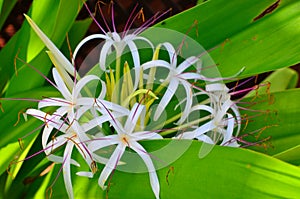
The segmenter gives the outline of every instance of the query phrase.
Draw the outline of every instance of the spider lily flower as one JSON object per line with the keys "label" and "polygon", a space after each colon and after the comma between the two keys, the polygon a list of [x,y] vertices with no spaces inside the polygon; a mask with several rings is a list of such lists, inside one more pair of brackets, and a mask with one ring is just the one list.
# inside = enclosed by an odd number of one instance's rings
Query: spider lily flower
{"label": "spider lily flower", "polygon": [[[91,172],[79,172],[76,174],[88,177],[92,177],[95,172],[96,172],[97,168],[93,155],[89,150],[85,142],[90,139],[85,133],[75,119],[71,124],[66,124],[64,120],[63,122],[57,114],[50,115],[37,109],[28,109],[25,114],[31,115],[36,118],[45,122],[46,124],[42,136],[42,143],[43,149],[49,160],[57,163],[61,163],[62,165],[63,176],[65,185],[69,198],[74,198],[72,184],[71,180],[70,165],[72,164],[79,167],[79,163],[71,158],[71,156],[74,146],[85,160],[87,164],[90,168]],[[64,152],[62,157],[52,154],[54,151],[58,150],[61,146],[65,146]],[[105,158],[96,160],[103,163],[107,162]],[[63,133],[57,136],[55,135],[59,132]],[[49,142],[50,136],[51,138]]]}
{"label": "spider lily flower", "polygon": [[[105,189],[104,185],[108,178],[119,162],[122,156],[125,151],[126,147],[128,147],[133,150],[142,158],[146,165],[149,172],[151,186],[156,198],[159,198],[160,187],[157,175],[152,161],[149,155],[143,147],[137,142],[142,140],[157,139],[163,139],[160,135],[156,133],[148,131],[142,131],[134,132],[137,125],[138,120],[143,121],[144,112],[145,106],[136,103],[128,116],[124,126],[116,119],[110,120],[110,123],[117,133],[117,134],[107,136],[93,139],[88,146],[90,151],[94,152],[102,148],[113,145],[117,145],[116,149],[115,149],[101,173],[98,182],[101,188]],[[111,114],[108,109],[108,114]]]}
{"label": "spider lily flower", "polygon": [[54,80],[55,81],[57,90],[62,94],[63,98],[47,98],[39,102],[38,109],[46,107],[55,106],[61,107],[56,110],[58,115],[64,115],[67,113],[71,120],[74,118],[75,110],[78,115],[76,116],[79,118],[89,109],[92,107],[95,100],[93,97],[81,97],[81,93],[80,93],[86,84],[93,80],[101,81],[102,85],[102,90],[98,98],[104,98],[106,92],[106,88],[104,83],[97,76],[91,75],[86,76],[77,82],[75,82],[71,93],[61,77],[56,68],[53,68],[52,72]]}
{"label": "spider lily flower", "polygon": [[[191,139],[195,138],[204,142],[211,144],[217,144],[221,141],[220,145],[232,146],[233,147],[237,147],[240,145],[235,141],[230,141],[237,137],[240,131],[241,125],[240,121],[241,117],[240,113],[236,104],[230,98],[229,90],[225,84],[217,83],[214,83],[206,85],[206,90],[209,97],[210,105],[198,104],[191,108],[191,112],[203,110],[209,112],[211,115],[212,119],[206,123],[195,129],[194,131],[186,132],[179,136],[178,137],[186,139]],[[237,125],[237,129],[235,132],[234,130]],[[229,112],[230,109],[233,113],[233,114]]]}
{"label": "spider lily flower", "polygon": [[138,81],[137,82],[140,72],[140,59],[137,45],[136,44],[137,41],[142,41],[149,45],[152,50],[154,48],[151,42],[146,38],[138,35],[165,13],[159,16],[154,16],[144,23],[142,27],[136,30],[131,33],[129,31],[133,23],[142,13],[141,11],[134,15],[135,11],[136,11],[137,5],[135,7],[129,17],[125,26],[122,34],[119,34],[116,29],[114,22],[114,5],[111,6],[112,20],[113,30],[110,29],[103,15],[101,8],[99,9],[101,15],[108,30],[108,32],[104,30],[104,29],[97,21],[86,4],[84,4],[90,15],[98,26],[102,32],[102,34],[94,34],[87,37],[82,40],[77,46],[74,51],[73,56],[73,64],[80,48],[87,42],[94,39],[104,39],[104,44],[100,52],[99,63],[100,68],[104,71],[106,71],[106,60],[107,56],[111,53],[112,49],[114,49],[116,53],[116,82],[120,79],[121,68],[120,57],[125,49],[127,47],[128,47],[132,56],[135,69],[135,74],[136,80],[134,84],[135,88],[137,87]]}
{"label": "spider lily flower", "polygon": [[169,62],[162,60],[154,60],[147,62],[142,65],[143,70],[160,67],[167,68],[169,71],[167,78],[163,81],[161,85],[155,92],[159,92],[164,86],[168,85],[167,89],[159,103],[158,108],[154,115],[154,120],[158,119],[174,95],[180,84],[184,87],[186,96],[186,103],[185,108],[182,114],[182,118],[177,122],[179,123],[183,122],[181,121],[186,118],[189,112],[192,105],[192,96],[193,98],[192,84],[188,80],[202,79],[202,75],[192,72],[183,72],[187,69],[195,64],[199,61],[199,57],[192,56],[186,59],[181,63],[177,67],[177,54],[173,46],[167,42],[160,44],[165,47],[169,55],[170,60]]}

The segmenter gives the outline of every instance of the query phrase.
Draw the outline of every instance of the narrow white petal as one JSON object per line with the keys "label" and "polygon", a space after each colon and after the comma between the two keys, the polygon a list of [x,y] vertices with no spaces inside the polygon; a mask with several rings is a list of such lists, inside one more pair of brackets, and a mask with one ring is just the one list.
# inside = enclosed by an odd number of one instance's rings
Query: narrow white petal
{"label": "narrow white petal", "polygon": [[40,29],[30,17],[25,14],[24,15],[32,28],[33,28],[36,33],[47,47],[53,54],[55,58],[59,61],[60,65],[64,67],[70,74],[73,74],[74,72],[74,68],[73,66],[68,60],[59,50],[53,43]]}
{"label": "narrow white petal", "polygon": [[158,178],[156,172],[156,170],[151,159],[149,155],[143,147],[143,146],[136,142],[130,142],[130,148],[131,148],[138,153],[138,154],[143,160],[147,167],[149,173],[151,188],[152,186],[152,190],[156,198],[159,198],[160,188],[160,186]]}
{"label": "narrow white petal", "polygon": [[109,37],[103,34],[95,34],[91,35],[87,37],[80,41],[80,42],[76,47],[73,54],[73,58],[72,62],[74,65],[74,60],[75,60],[79,50],[85,43],[93,39],[103,39],[105,40],[110,39]]}
{"label": "narrow white petal", "polygon": [[139,118],[143,110],[145,110],[145,106],[137,103],[135,103],[131,110],[130,114],[129,114],[124,127],[124,131],[128,134],[132,133],[134,129],[136,126],[137,121]]}
{"label": "narrow white petal", "polygon": [[99,77],[98,77],[94,75],[86,75],[86,76],[79,80],[73,89],[73,91],[72,95],[73,99],[75,99],[79,97],[80,97],[80,93],[84,86],[89,82],[93,80],[100,80]]}
{"label": "narrow white petal", "polygon": [[58,88],[58,89],[63,96],[66,100],[71,100],[72,98],[72,96],[70,92],[64,82],[60,75],[57,71],[56,68],[53,68],[52,72],[54,80]]}
{"label": "narrow white petal", "polygon": [[102,171],[99,178],[98,182],[99,186],[103,189],[105,189],[105,187],[104,185],[107,179],[110,175],[113,170],[115,169],[118,164],[119,161],[125,150],[126,146],[122,144],[119,144],[116,148],[112,155],[111,156],[109,160]]}
{"label": "narrow white petal", "polygon": [[180,74],[185,70],[194,64],[200,59],[194,56],[192,56],[186,59],[185,60],[185,61],[180,64],[176,69],[177,73]]}
{"label": "narrow white petal", "polygon": [[131,134],[131,138],[136,141],[143,140],[159,139],[163,139],[163,137],[157,133],[148,131],[142,131],[140,132],[135,132]]}
{"label": "narrow white petal", "polygon": [[179,78],[187,80],[189,79],[196,80],[204,80],[205,78],[203,75],[195,73],[189,72],[185,73],[182,73],[176,76]]}
{"label": "narrow white petal", "polygon": [[160,45],[164,46],[169,54],[170,62],[171,66],[175,69],[175,68],[177,64],[177,55],[174,48],[171,43],[167,42],[165,42]]}
{"label": "narrow white petal", "polygon": [[62,166],[63,166],[63,176],[65,185],[69,198],[74,198],[73,191],[72,183],[71,181],[70,164],[71,157],[72,151],[74,144],[72,142],[68,142],[65,149],[64,154],[64,162]]}
{"label": "narrow white petal", "polygon": [[47,98],[43,99],[43,100],[39,102],[38,107],[40,109],[46,107],[61,106],[70,106],[70,102],[64,99],[60,98]]}
{"label": "narrow white petal", "polygon": [[198,137],[203,134],[208,132],[209,131],[210,131],[215,128],[217,127],[214,125],[213,121],[210,121],[206,123],[197,128],[194,132],[195,132],[195,138]]}
{"label": "narrow white petal", "polygon": [[93,178],[93,173],[92,172],[88,172],[80,171],[82,172],[77,172],[76,175],[84,177]]}
{"label": "narrow white petal", "polygon": [[188,118],[188,116],[191,112],[192,104],[193,100],[193,96],[192,96],[193,94],[190,83],[183,80],[181,81],[180,81],[184,88],[186,93],[186,103],[185,107],[183,111],[181,111],[182,113],[181,117],[178,121],[178,122],[176,123],[181,124]]}
{"label": "narrow white petal", "polygon": [[227,117],[229,118],[225,118],[223,119],[227,119],[227,127],[225,133],[225,135],[223,135],[223,140],[221,144],[221,145],[225,145],[224,144],[229,142],[233,137],[233,133],[234,129],[235,121],[234,117],[230,114],[228,112]]}
{"label": "narrow white petal", "polygon": [[149,61],[141,65],[141,68],[142,66],[144,70],[145,70],[155,67],[161,67],[169,69],[171,69],[171,67],[170,63],[167,62],[163,60],[152,60],[150,61]]}
{"label": "narrow white petal", "polygon": [[107,57],[112,46],[114,42],[109,40],[106,40],[105,43],[102,48],[100,54],[99,60],[99,64],[100,68],[104,71],[106,71],[107,67],[106,69],[106,57]]}
{"label": "narrow white petal", "polygon": [[110,135],[108,136],[97,138],[89,143],[88,145],[88,149],[92,152],[94,152],[98,150],[107,146],[109,146],[117,144],[119,141],[120,143],[119,136],[117,135]]}
{"label": "narrow white petal", "polygon": [[160,116],[168,104],[175,93],[178,87],[179,82],[176,78],[172,78],[170,82],[168,87],[163,97],[158,105],[157,109],[154,115],[154,121],[156,121]]}

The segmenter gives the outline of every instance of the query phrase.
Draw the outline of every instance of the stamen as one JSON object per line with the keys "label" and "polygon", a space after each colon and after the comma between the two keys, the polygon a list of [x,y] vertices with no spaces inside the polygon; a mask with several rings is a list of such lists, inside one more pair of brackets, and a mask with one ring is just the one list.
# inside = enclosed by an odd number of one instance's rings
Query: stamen
{"label": "stamen", "polygon": [[111,15],[113,28],[114,32],[118,32],[116,30],[114,18],[115,18],[114,13],[114,4],[113,0],[111,0],[110,4],[109,4],[111,7]]}
{"label": "stamen", "polygon": [[166,177],[166,181],[169,187],[169,175],[172,171],[173,176],[174,174],[174,166],[169,167],[169,170],[167,172]]}
{"label": "stamen", "polygon": [[130,25],[128,28],[129,22],[130,22],[135,11],[138,6],[138,3],[136,3],[135,7],[134,7],[129,16],[124,27],[122,35],[122,39],[125,35],[125,31],[126,32],[130,29]]}
{"label": "stamen", "polygon": [[[86,3],[85,2],[84,0],[83,3],[89,14],[93,20],[103,33],[106,34],[106,32],[97,21],[90,9],[88,7]],[[104,17],[101,9],[99,9],[102,17],[103,17],[104,22],[107,26],[106,21]],[[107,28],[109,29],[108,25]]]}
{"label": "stamen", "polygon": [[15,57],[14,58],[14,65],[15,75],[18,76],[17,62],[17,58],[20,52],[20,47],[17,52]]}
{"label": "stamen", "polygon": [[19,111],[18,114],[18,118],[15,124],[13,125],[14,127],[17,126],[17,125],[20,121],[20,117],[21,119],[20,115],[25,113],[23,111]]}
{"label": "stamen", "polygon": [[91,166],[90,164],[92,171],[92,173],[95,174],[98,170],[97,163],[94,161],[92,161]]}

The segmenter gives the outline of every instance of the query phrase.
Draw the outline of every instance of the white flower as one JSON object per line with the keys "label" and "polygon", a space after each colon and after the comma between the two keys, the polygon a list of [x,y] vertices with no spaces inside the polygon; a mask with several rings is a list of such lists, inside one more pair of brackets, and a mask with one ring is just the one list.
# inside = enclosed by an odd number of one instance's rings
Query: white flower
{"label": "white flower", "polygon": [[[113,30],[111,31],[108,26],[104,18],[103,18],[109,31],[107,32],[102,28],[93,15],[89,9],[86,4],[84,4],[91,16],[103,33],[104,34],[94,34],[87,37],[82,40],[76,47],[73,54],[73,64],[76,57],[80,48],[87,42],[94,39],[103,39],[104,43],[102,47],[100,52],[99,63],[100,68],[104,71],[108,70],[107,69],[107,65],[106,61],[107,57],[112,51],[114,49],[116,53],[117,66],[116,67],[116,80],[118,81],[120,77],[120,64],[119,60],[126,46],[128,47],[132,56],[133,60],[134,67],[136,80],[134,83],[134,88],[136,88],[138,84],[138,78],[140,74],[140,59],[139,52],[137,46],[135,42],[138,41],[143,41],[149,45],[152,50],[154,48],[151,42],[146,38],[138,35],[145,29],[145,26],[130,33],[129,34],[129,30],[132,24],[128,21],[132,20],[134,21],[139,14],[139,13],[134,16],[133,15],[136,8],[133,10],[124,28],[123,33],[119,34],[116,30],[114,22],[114,15],[113,4],[112,7],[112,18]],[[153,18],[145,23],[146,27],[157,19]],[[102,15],[102,11],[100,10],[100,11]]]}
{"label": "white flower", "polygon": [[128,147],[135,151],[144,161],[148,169],[150,178],[150,182],[151,186],[156,198],[160,198],[159,197],[160,188],[158,178],[156,173],[155,168],[150,157],[147,153],[143,146],[137,142],[141,140],[158,139],[162,138],[159,134],[152,132],[148,131],[144,131],[134,132],[137,122],[140,117],[140,121],[143,121],[143,112],[145,108],[144,106],[136,103],[128,116],[124,126],[116,119],[109,121],[114,128],[117,133],[118,134],[101,137],[92,141],[88,146],[90,151],[94,152],[102,148],[112,145],[117,145],[109,160],[102,171],[98,182],[101,188],[105,188],[104,184],[111,173],[116,167],[122,156],[124,152],[126,147]]}
{"label": "white flower", "polygon": [[199,61],[199,58],[192,56],[186,59],[180,64],[177,67],[177,55],[173,46],[170,43],[166,42],[160,45],[165,47],[169,54],[170,62],[162,60],[154,60],[147,62],[141,65],[144,71],[150,68],[159,67],[167,68],[169,70],[169,74],[162,84],[163,85],[168,85],[167,89],[159,103],[158,108],[154,115],[154,120],[157,120],[170,101],[174,95],[180,84],[184,87],[186,96],[186,103],[185,108],[182,113],[182,116],[178,123],[181,123],[183,119],[185,119],[190,111],[192,104],[192,99],[193,95],[192,86],[187,80],[202,79],[202,75],[192,72],[183,72],[187,69]]}
{"label": "white flower", "polygon": [[[101,81],[102,84],[104,85],[102,82],[97,76],[91,75],[86,76],[74,84],[72,91],[71,93],[69,89],[68,89],[60,75],[56,69],[55,67],[52,71],[54,80],[55,81],[57,90],[60,92],[63,98],[47,98],[39,102],[38,106],[39,110],[41,108],[53,106],[59,107],[56,111],[58,115],[64,116],[67,113],[71,120],[76,117],[74,115],[76,111],[76,113],[78,118],[94,105],[95,98],[91,97],[81,97],[81,91],[85,85],[89,82],[93,80]],[[104,98],[105,94],[105,86],[104,87],[103,85],[104,90],[102,90],[102,92],[99,97],[100,97]]]}
{"label": "white flower", "polygon": [[[221,141],[220,145],[224,145],[229,146],[238,147],[239,145],[234,138],[234,137],[238,136],[241,126],[240,122],[241,117],[238,108],[234,102],[230,98],[229,90],[225,84],[217,83],[206,85],[206,90],[210,100],[210,106],[206,105],[196,105],[191,108],[191,112],[203,110],[209,112],[211,115],[212,119],[208,122],[204,124],[192,131],[183,133],[184,134],[177,136],[184,139],[190,139],[197,138],[197,139],[210,144],[217,144]],[[235,132],[233,131],[237,125],[237,129]],[[228,111],[232,110],[233,114]]]}
{"label": "white flower", "polygon": [[[74,146],[78,151],[86,162],[92,172],[80,172],[77,174],[88,177],[92,177],[95,172],[96,172],[97,168],[93,155],[89,150],[85,142],[89,139],[81,127],[75,119],[71,124],[66,124],[65,121],[62,121],[59,116],[55,114],[51,115],[36,109],[28,109],[25,113],[35,117],[45,122],[45,125],[42,136],[42,143],[43,149],[49,160],[58,163],[62,163],[62,168],[65,185],[69,198],[74,198],[72,184],[71,180],[70,165],[72,164],[79,167],[79,163],[71,158],[72,153]],[[62,157],[52,154],[56,150],[65,145],[64,153]],[[101,161],[103,163],[108,162],[104,158],[102,159],[97,159],[97,161]]]}

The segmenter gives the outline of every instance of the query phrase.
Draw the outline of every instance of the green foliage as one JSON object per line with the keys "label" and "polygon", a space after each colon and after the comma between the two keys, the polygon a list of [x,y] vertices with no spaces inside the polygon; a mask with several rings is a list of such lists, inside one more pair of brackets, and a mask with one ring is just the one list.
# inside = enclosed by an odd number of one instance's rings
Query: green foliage
{"label": "green foliage", "polygon": [[[231,76],[245,66],[245,71],[239,75],[240,78],[275,70],[264,82],[270,82],[271,88],[264,86],[248,95],[244,102],[253,104],[250,108],[257,112],[243,111],[249,116],[256,116],[248,124],[242,134],[245,140],[253,143],[268,137],[270,145],[257,146],[246,149],[215,146],[210,154],[202,159],[197,158],[201,142],[194,141],[182,156],[167,167],[158,170],[159,179],[161,186],[161,198],[193,198],[200,197],[223,198],[300,198],[300,168],[293,165],[300,166],[300,123],[299,119],[300,105],[300,89],[294,89],[299,78],[295,71],[284,68],[300,62],[300,20],[299,1],[285,0],[251,0],[239,1],[209,0],[199,4],[191,9],[167,19],[155,26],[185,33],[207,49],[212,49],[210,54],[216,63],[223,77]],[[30,119],[26,122],[21,118],[17,125],[18,115],[27,108],[36,106],[36,103],[24,101],[7,101],[0,99],[4,112],[0,112],[0,175],[0,197],[13,197],[38,198],[45,197],[46,190],[55,179],[61,165],[57,165],[46,174],[35,179],[30,183],[22,183],[27,177],[37,176],[51,164],[43,157],[21,163],[13,180],[5,171],[20,152],[18,139],[40,126],[40,122]],[[0,52],[0,84],[1,96],[15,98],[29,98],[40,99],[46,96],[58,96],[58,92],[46,86],[46,80],[30,66],[32,66],[47,76],[52,66],[43,43],[25,21],[21,28]],[[28,14],[66,56],[70,58],[66,35],[68,34],[72,50],[83,37],[92,20],[74,21],[82,5],[82,0],[68,1],[34,0]],[[96,186],[99,173],[92,179],[72,175],[75,197],[80,198],[92,197],[105,198],[107,194],[109,198],[146,198],[154,198],[150,187],[148,173],[136,174],[122,172],[117,170],[113,175],[108,193]],[[2,0],[0,4],[0,27],[2,27],[16,0]],[[33,135],[23,140],[25,146],[30,147],[22,156],[41,150],[40,142],[32,142]],[[53,188],[53,198],[67,197],[61,176]],[[150,150],[168,144],[170,140],[142,142],[143,146]],[[249,134],[259,129],[263,131],[257,138]],[[171,156],[172,151],[165,151],[159,158]],[[156,40],[161,40],[169,35],[158,35]],[[183,50],[193,52],[193,48],[185,46]]]}

